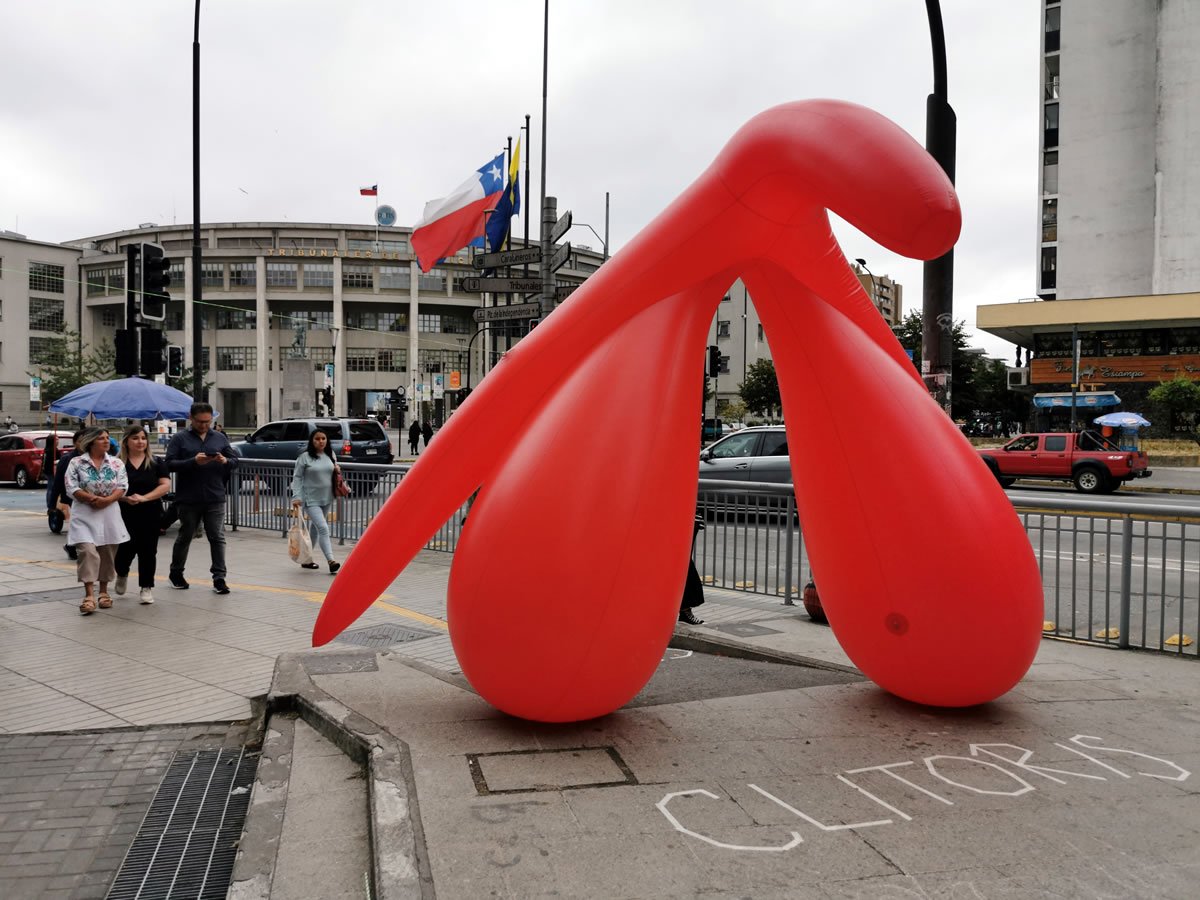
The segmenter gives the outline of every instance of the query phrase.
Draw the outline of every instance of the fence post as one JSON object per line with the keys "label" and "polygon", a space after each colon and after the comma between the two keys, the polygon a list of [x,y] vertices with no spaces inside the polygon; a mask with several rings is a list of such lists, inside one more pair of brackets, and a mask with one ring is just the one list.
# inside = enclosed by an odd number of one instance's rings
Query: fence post
{"label": "fence post", "polygon": [[1130,621],[1133,537],[1133,520],[1130,515],[1123,518],[1121,575],[1120,588],[1119,633],[1117,646],[1122,649],[1129,649],[1130,645],[1129,633]]}
{"label": "fence post", "polygon": [[794,537],[793,521],[796,501],[794,495],[789,497],[786,505],[787,519],[786,517],[785,565],[784,605],[795,606],[792,598],[793,582]]}

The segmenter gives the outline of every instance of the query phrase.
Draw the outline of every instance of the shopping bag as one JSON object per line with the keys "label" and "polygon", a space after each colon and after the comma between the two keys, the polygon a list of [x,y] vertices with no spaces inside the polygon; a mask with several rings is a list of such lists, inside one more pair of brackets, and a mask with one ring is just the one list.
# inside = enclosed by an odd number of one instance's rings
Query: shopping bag
{"label": "shopping bag", "polygon": [[312,546],[307,523],[307,518],[303,516],[298,516],[288,533],[288,552],[291,559],[301,565],[312,564]]}

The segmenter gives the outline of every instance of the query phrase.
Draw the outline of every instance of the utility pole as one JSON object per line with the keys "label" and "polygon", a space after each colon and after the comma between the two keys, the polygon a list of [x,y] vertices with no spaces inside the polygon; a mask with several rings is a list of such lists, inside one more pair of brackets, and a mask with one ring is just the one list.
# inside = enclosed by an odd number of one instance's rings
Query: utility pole
{"label": "utility pole", "polygon": [[[952,384],[951,373],[953,345],[953,249],[944,255],[923,265],[923,288],[922,375],[927,390],[938,400],[949,416],[951,407]],[[926,149],[942,168],[953,185],[955,179],[956,145],[956,115],[948,102],[945,40],[939,0],[926,0],[930,31],[934,78],[934,92],[927,97]]]}
{"label": "utility pole", "polygon": [[[193,51],[193,118],[193,217],[192,270],[193,396],[195,402],[202,401],[204,369],[203,364],[203,336],[201,328],[202,254],[200,231],[200,46],[199,40],[200,0],[196,0]],[[260,323],[261,327],[266,327],[268,323]]]}

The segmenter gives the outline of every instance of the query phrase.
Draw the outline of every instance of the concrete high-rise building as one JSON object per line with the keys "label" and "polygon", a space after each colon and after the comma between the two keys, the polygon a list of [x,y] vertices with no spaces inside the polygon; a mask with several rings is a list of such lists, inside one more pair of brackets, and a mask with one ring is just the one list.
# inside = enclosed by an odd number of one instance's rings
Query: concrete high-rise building
{"label": "concrete high-rise building", "polygon": [[1200,85],[1200,6],[1193,0],[1043,0],[1040,66],[1039,221],[1033,272],[1038,301],[978,306],[976,325],[1029,351],[1026,362],[1010,371],[1010,386],[1033,392],[1035,406],[1047,408],[1094,405],[1099,398],[1081,396],[1098,391],[1108,395],[1104,402],[1135,409],[1145,408],[1148,392],[1159,383],[1178,377],[1200,380],[1200,153],[1200,117],[1196,101]]}
{"label": "concrete high-rise building", "polygon": [[1043,121],[1039,185],[1042,211],[1039,239],[1039,295],[1047,300],[1181,293],[1200,289],[1200,158],[1195,151],[1200,137],[1197,93],[1200,88],[1200,10],[1194,0],[1094,0],[1085,3],[1044,0],[1041,104]]}

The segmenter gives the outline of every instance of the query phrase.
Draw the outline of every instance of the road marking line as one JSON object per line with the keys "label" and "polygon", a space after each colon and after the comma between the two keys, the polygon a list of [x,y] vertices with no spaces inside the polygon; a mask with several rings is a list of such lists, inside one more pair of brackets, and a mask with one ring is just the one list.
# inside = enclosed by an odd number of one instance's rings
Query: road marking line
{"label": "road marking line", "polygon": [[[372,606],[421,623],[444,630],[448,630],[448,622],[398,605],[390,601],[397,599],[384,593]],[[239,583],[230,583],[231,588],[295,596],[310,602],[323,603],[326,597],[326,592],[318,591],[309,591],[295,588]],[[76,566],[72,563],[47,560],[36,560],[4,556],[0,556],[0,562],[5,562],[38,565],[74,573]],[[165,577],[157,576],[156,581],[164,584],[169,583]],[[210,582],[197,582],[201,584],[210,584]]]}

